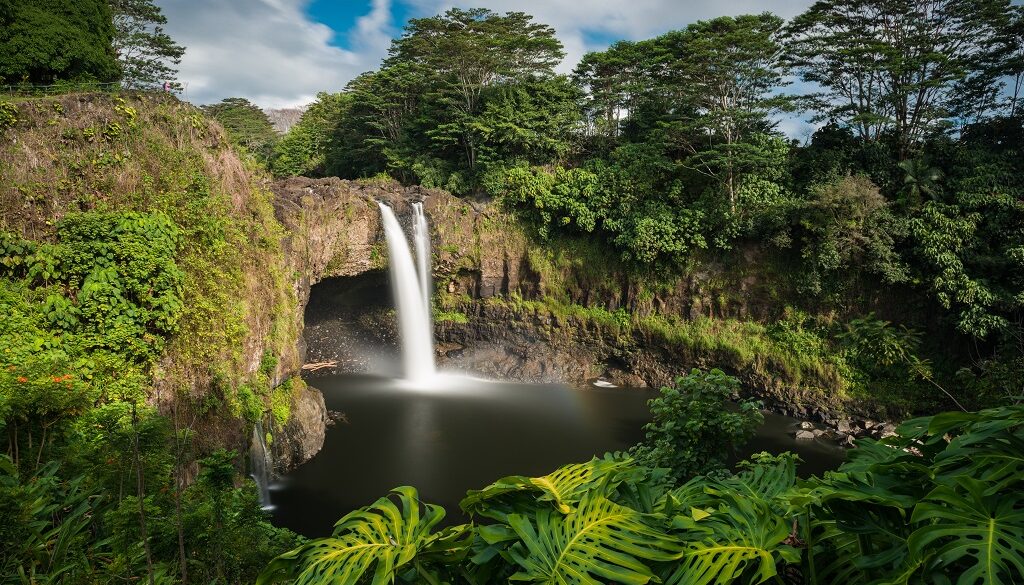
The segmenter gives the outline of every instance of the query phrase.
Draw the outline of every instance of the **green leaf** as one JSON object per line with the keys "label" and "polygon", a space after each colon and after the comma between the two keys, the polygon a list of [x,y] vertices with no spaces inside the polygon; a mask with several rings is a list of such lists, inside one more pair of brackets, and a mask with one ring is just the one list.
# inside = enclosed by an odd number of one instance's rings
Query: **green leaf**
{"label": "green leaf", "polygon": [[912,534],[908,540],[911,553],[916,558],[931,557],[931,562],[924,565],[927,570],[943,574],[959,574],[958,583],[965,584],[983,583],[993,585],[1017,583],[1024,572],[1024,508],[1024,497],[1019,490],[1008,490],[999,494],[986,494],[984,482],[966,477],[958,478],[956,486],[938,486],[915,508],[912,518],[913,523],[926,523]]}
{"label": "green leaf", "polygon": [[682,531],[678,537],[686,542],[683,558],[664,581],[668,585],[704,585],[710,583],[761,583],[775,576],[777,563],[799,561],[799,553],[784,543],[791,532],[786,519],[774,511],[771,499],[734,491],[735,486],[720,482],[710,482],[705,488],[706,498],[699,496],[696,490],[687,493],[691,496],[686,505],[702,499],[706,503],[715,502],[715,508],[703,508],[711,514],[694,515],[688,511],[673,518],[672,527]]}
{"label": "green leaf", "polygon": [[421,550],[429,548],[431,553],[444,556],[451,553],[449,545],[462,534],[457,529],[432,536],[430,531],[444,516],[444,510],[440,506],[425,504],[422,509],[415,488],[404,486],[391,490],[391,496],[397,496],[401,509],[388,497],[381,498],[371,506],[351,512],[336,523],[333,537],[315,540],[275,558],[259,577],[257,584],[261,585],[290,580],[296,585],[311,585],[325,583],[340,585],[353,585],[372,575],[372,585],[394,582],[398,570],[413,561]]}
{"label": "green leaf", "polygon": [[507,558],[521,568],[510,580],[564,585],[575,584],[598,585],[605,582],[644,584],[655,578],[645,561],[663,562],[678,559],[681,553],[679,541],[657,526],[665,520],[659,515],[647,515],[614,503],[599,493],[586,493],[572,514],[564,515],[552,509],[540,509],[534,518],[516,514],[509,515],[508,521],[520,540],[507,552]]}
{"label": "green leaf", "polygon": [[[509,476],[498,480],[481,490],[470,490],[459,505],[469,515],[479,515],[503,521],[509,513],[526,511],[532,508],[533,502],[549,502],[563,514],[572,513],[572,507],[590,488],[603,481],[610,486],[638,470],[638,466],[631,460],[607,456],[602,459],[595,458],[588,462],[563,466],[550,474],[542,477]],[[519,495],[528,495],[524,502],[517,502]]]}

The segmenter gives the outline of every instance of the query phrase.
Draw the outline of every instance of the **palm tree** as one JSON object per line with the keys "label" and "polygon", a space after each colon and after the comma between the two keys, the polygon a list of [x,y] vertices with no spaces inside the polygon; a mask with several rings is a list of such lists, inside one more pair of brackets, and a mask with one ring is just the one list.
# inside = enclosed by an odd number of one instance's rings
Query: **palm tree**
{"label": "palm tree", "polygon": [[931,166],[929,160],[925,157],[901,161],[898,166],[905,172],[903,187],[901,192],[904,203],[910,207],[915,208],[920,206],[926,196],[934,199],[940,190],[938,183],[944,176],[939,168]]}

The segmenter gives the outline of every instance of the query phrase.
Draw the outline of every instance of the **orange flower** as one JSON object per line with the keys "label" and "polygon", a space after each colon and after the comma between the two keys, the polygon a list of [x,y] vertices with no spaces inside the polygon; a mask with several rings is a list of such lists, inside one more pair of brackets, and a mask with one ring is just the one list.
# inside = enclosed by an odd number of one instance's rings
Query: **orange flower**
{"label": "orange flower", "polygon": [[20,383],[24,383],[28,381],[27,377],[21,376],[17,378],[17,381]]}

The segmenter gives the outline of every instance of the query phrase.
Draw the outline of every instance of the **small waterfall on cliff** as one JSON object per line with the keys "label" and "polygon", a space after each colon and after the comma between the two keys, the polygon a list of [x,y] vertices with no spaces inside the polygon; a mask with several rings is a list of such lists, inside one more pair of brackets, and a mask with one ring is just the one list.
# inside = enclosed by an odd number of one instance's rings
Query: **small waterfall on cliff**
{"label": "small waterfall on cliff", "polygon": [[263,425],[258,421],[254,426],[249,453],[250,460],[251,474],[258,487],[260,504],[265,508],[271,508],[270,489],[270,484],[272,464],[271,454],[267,447]]}
{"label": "small waterfall on cliff", "polygon": [[379,202],[383,226],[389,251],[390,278],[398,316],[404,376],[406,380],[420,383],[427,382],[435,376],[432,324],[430,314],[429,235],[421,204],[414,204],[415,224],[413,231],[419,269],[418,274],[406,237],[391,208]]}

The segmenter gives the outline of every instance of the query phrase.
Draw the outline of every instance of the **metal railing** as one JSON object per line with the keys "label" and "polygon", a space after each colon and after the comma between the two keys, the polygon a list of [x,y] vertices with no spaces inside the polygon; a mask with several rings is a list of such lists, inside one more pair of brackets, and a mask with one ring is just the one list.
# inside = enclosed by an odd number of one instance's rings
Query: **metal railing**
{"label": "metal railing", "polygon": [[[34,97],[54,95],[61,95],[75,93],[112,93],[126,91],[161,93],[165,91],[162,86],[156,86],[136,88],[125,88],[121,82],[58,82],[53,84],[32,84],[28,83],[8,84],[0,84],[0,97]],[[183,94],[187,96],[187,83],[178,82],[170,92],[179,96]]]}

